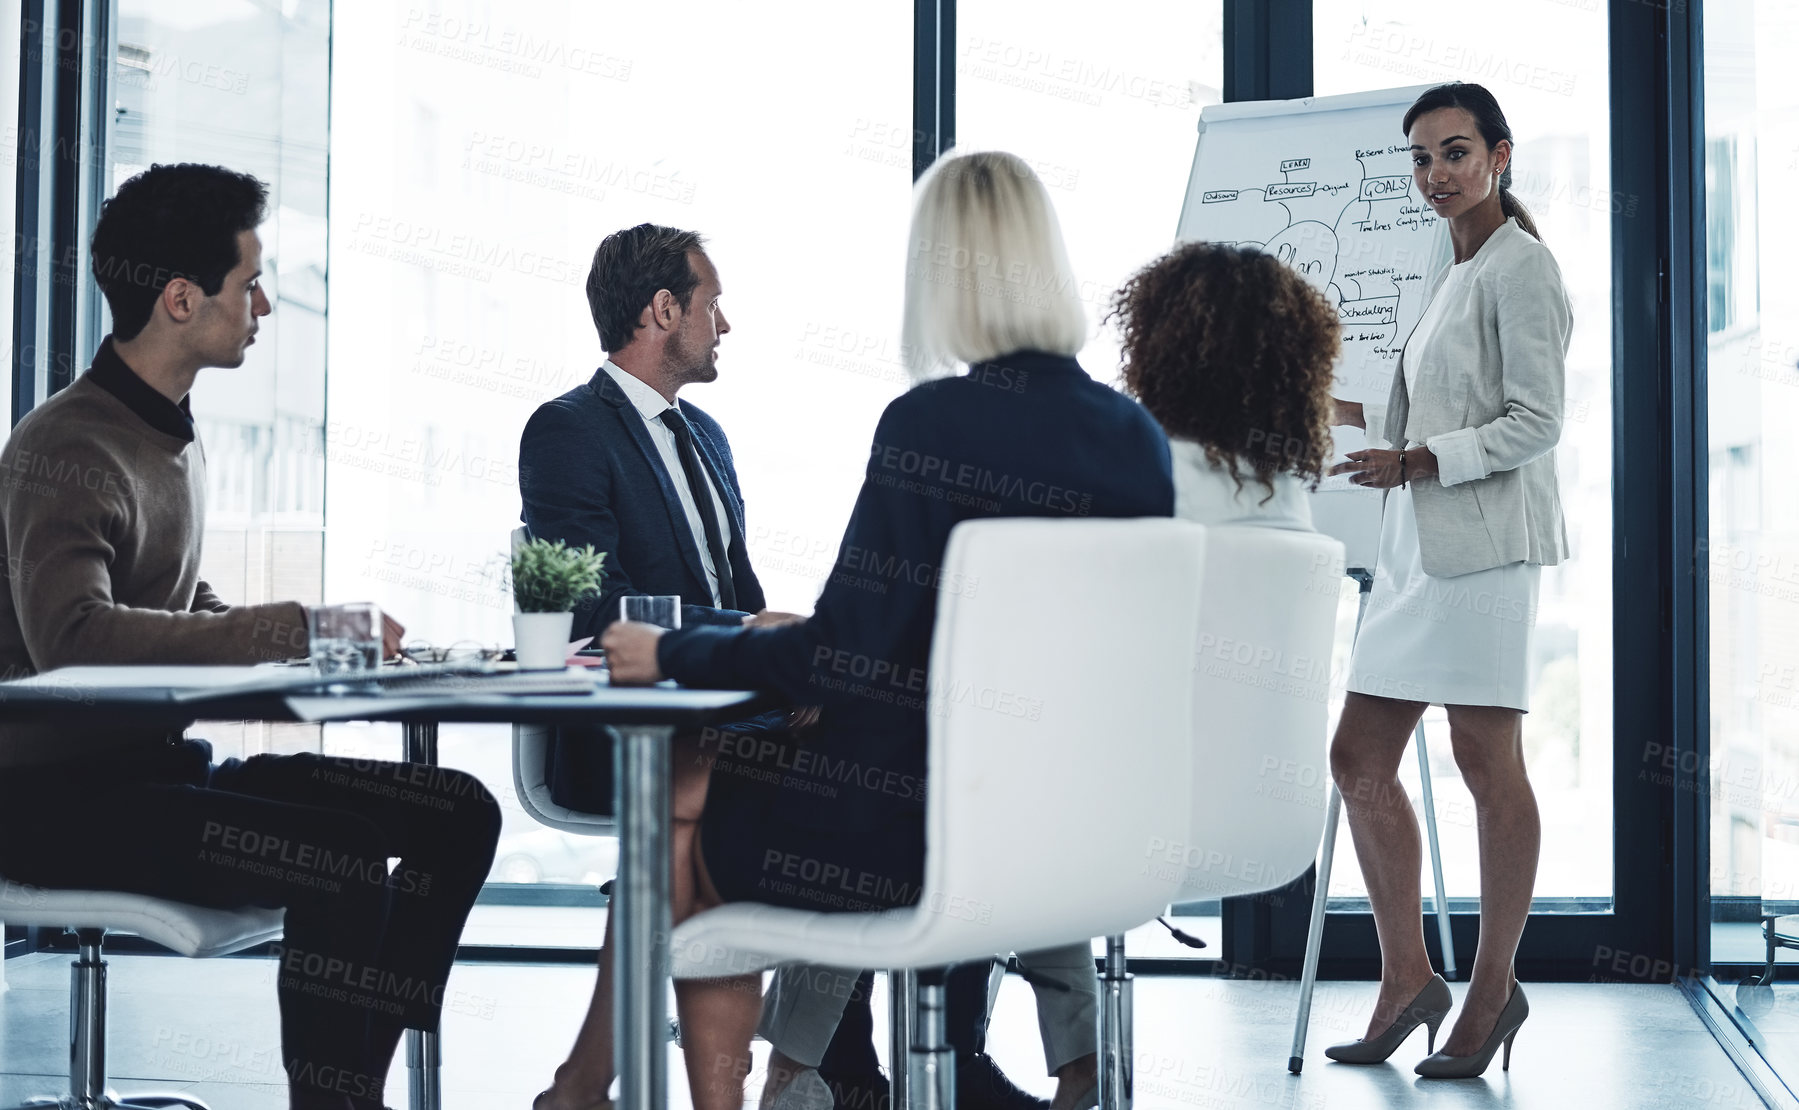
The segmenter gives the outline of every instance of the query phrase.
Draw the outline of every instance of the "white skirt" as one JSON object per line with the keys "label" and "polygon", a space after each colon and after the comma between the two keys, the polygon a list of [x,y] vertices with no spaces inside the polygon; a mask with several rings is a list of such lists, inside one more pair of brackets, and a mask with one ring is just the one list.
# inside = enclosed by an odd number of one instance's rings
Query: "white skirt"
{"label": "white skirt", "polygon": [[1540,566],[1520,562],[1443,579],[1424,573],[1411,490],[1400,487],[1389,490],[1386,500],[1375,579],[1352,657],[1346,688],[1353,692],[1432,704],[1500,706],[1528,711],[1528,664],[1538,602]]}

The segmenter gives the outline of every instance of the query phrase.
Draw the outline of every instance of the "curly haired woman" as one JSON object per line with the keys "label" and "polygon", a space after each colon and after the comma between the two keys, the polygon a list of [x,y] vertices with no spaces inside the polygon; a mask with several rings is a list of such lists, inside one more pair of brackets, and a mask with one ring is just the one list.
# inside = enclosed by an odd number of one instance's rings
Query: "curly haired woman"
{"label": "curly haired woman", "polygon": [[1189,242],[1135,273],[1115,295],[1109,319],[1117,322],[1123,337],[1123,384],[1161,424],[1170,438],[1177,517],[1208,525],[1243,524],[1310,530],[1312,525],[1306,490],[1316,488],[1331,455],[1332,369],[1341,342],[1335,310],[1301,276],[1271,256],[1253,249]]}

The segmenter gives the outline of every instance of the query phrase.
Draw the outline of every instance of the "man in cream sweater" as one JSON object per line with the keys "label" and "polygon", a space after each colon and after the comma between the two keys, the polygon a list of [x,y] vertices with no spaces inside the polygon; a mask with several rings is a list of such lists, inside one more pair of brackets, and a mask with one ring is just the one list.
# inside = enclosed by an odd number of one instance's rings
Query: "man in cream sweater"
{"label": "man in cream sweater", "polygon": [[[294,1108],[376,1109],[403,1028],[436,1028],[459,933],[491,864],[499,828],[499,806],[478,781],[458,771],[314,755],[260,755],[213,764],[207,742],[156,731],[0,724],[0,876],[40,886],[121,890],[217,907],[285,906],[285,937],[276,972],[284,1059]],[[205,460],[187,397],[201,368],[240,366],[271,304],[259,284],[267,190],[257,179],[209,165],[155,166],[125,183],[102,210],[91,248],[94,271],[115,324],[86,374],[21,420],[0,455],[0,576],[0,668],[13,677],[76,664],[245,664],[306,654],[308,614],[297,601],[233,607],[198,577],[205,523]]]}

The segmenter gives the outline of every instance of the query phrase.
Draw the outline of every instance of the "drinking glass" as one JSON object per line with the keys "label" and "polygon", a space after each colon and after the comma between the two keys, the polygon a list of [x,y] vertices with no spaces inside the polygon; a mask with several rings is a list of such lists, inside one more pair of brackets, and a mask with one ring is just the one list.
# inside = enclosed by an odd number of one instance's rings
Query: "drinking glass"
{"label": "drinking glass", "polygon": [[672,630],[681,628],[681,600],[679,596],[627,595],[621,598],[621,620],[647,623]]}
{"label": "drinking glass", "polygon": [[334,676],[374,670],[380,666],[382,643],[382,619],[380,609],[372,603],[360,602],[308,608],[309,656],[313,671],[320,676]]}

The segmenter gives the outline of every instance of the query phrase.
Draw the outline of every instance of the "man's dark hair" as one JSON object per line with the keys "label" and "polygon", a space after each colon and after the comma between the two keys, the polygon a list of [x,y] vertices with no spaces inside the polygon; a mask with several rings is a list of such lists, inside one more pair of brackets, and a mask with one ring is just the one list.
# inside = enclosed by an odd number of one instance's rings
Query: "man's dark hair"
{"label": "man's dark hair", "polygon": [[596,249],[586,283],[586,297],[605,352],[611,353],[621,350],[633,340],[643,310],[661,289],[669,290],[685,312],[700,281],[689,260],[687,252],[703,250],[703,240],[699,233],[646,223],[608,235]]}
{"label": "man's dark hair", "polygon": [[211,164],[156,165],[128,180],[103,204],[91,244],[91,262],[94,274],[112,312],[114,338],[129,341],[146,327],[158,297],[170,281],[181,277],[196,283],[208,297],[218,294],[227,273],[241,261],[237,236],[260,225],[267,215],[267,188],[259,179]]}

